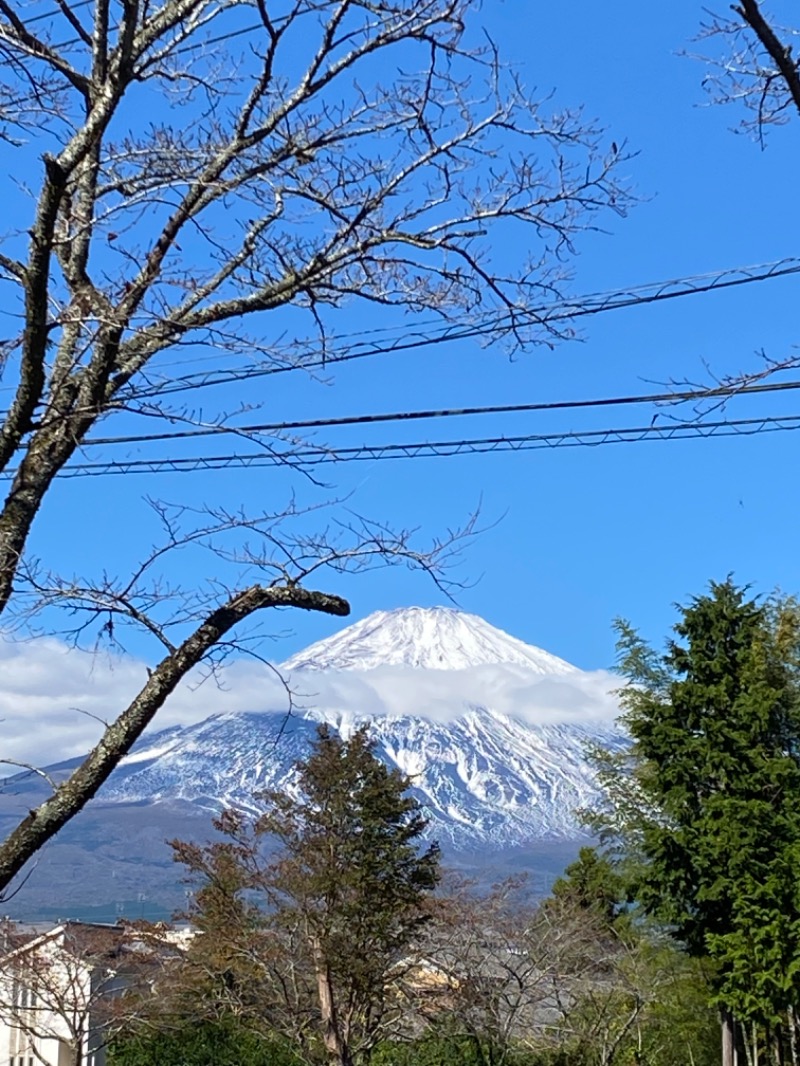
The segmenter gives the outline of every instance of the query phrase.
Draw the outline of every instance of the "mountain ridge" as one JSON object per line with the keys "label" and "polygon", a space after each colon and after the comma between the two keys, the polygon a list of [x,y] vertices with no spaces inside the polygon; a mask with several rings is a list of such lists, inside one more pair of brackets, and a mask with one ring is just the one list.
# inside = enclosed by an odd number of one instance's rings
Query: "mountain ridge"
{"label": "mountain ridge", "polygon": [[307,754],[319,724],[326,723],[346,737],[362,724],[368,726],[379,757],[411,778],[411,788],[430,818],[429,836],[445,838],[455,846],[524,844],[533,839],[569,839],[581,831],[576,811],[590,803],[596,794],[594,775],[585,758],[585,748],[596,742],[616,748],[622,741],[615,729],[601,723],[530,726],[486,708],[471,708],[450,722],[431,721],[416,716],[376,718],[333,711],[312,710],[287,719],[283,712],[230,713],[205,720],[168,745],[138,751],[123,765],[101,792],[103,802],[136,803],[151,800],[179,800],[217,809],[227,806],[259,810],[253,795],[263,790],[281,790],[294,795],[297,785],[296,762]]}
{"label": "mountain ridge", "polygon": [[[576,812],[598,796],[594,773],[586,758],[586,747],[596,743],[616,750],[628,741],[613,721],[614,706],[607,695],[614,681],[606,675],[586,673],[489,625],[479,618],[447,609],[408,609],[372,616],[288,659],[290,678],[313,704],[291,713],[275,708],[213,714],[189,726],[169,726],[143,736],[97,796],[45,851],[13,907],[28,913],[58,904],[59,912],[107,900],[118,915],[147,901],[180,907],[185,891],[165,840],[172,838],[201,841],[213,836],[209,814],[230,805],[255,812],[260,808],[252,793],[268,787],[292,793],[297,787],[296,762],[307,755],[318,725],[324,722],[346,735],[368,722],[380,758],[407,775],[429,821],[427,836],[442,842],[446,863],[485,885],[524,868],[540,879],[542,892],[588,838]],[[0,831],[12,826],[47,793],[47,784],[38,775],[20,774],[0,797]],[[52,767],[54,780],[64,780],[78,759]],[[387,647],[399,661],[387,664],[381,656]]]}

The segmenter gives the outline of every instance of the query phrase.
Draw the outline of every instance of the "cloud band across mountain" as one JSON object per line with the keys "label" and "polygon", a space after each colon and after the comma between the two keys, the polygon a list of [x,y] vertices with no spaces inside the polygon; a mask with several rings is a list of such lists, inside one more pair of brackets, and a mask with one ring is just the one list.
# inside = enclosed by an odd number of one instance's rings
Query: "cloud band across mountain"
{"label": "cloud band across mountain", "polygon": [[[445,608],[409,609],[374,614],[283,663],[291,684],[296,709],[375,716],[414,715],[442,722],[452,721],[470,707],[485,706],[529,724],[611,722],[616,715],[615,678],[604,671],[584,672],[540,649],[527,645],[472,615]],[[79,652],[50,637],[23,642],[0,640],[0,717],[3,721],[1,758],[42,765],[82,755],[100,735],[100,721],[114,717],[147,679],[145,664],[132,658]],[[228,664],[216,678],[199,685],[200,674],[195,674],[172,695],[154,723],[154,729],[193,725],[212,715],[250,711],[288,711],[287,694],[279,678],[263,664],[244,659]]]}

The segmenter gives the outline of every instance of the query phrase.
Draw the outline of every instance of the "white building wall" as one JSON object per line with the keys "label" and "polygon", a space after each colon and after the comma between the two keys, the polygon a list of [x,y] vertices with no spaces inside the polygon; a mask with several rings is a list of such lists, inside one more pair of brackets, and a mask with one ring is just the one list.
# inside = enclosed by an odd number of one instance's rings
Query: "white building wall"
{"label": "white building wall", "polygon": [[[54,938],[43,943],[39,949],[46,957],[47,989],[38,994],[10,973],[0,975],[0,1066],[74,1066],[70,1025],[64,1015],[70,1000],[74,1001],[78,1016],[86,1014],[92,991],[92,975],[86,967],[77,967],[74,957],[63,955],[60,939]],[[89,1056],[88,1031],[83,1040],[82,1066],[105,1066],[104,1050]]]}

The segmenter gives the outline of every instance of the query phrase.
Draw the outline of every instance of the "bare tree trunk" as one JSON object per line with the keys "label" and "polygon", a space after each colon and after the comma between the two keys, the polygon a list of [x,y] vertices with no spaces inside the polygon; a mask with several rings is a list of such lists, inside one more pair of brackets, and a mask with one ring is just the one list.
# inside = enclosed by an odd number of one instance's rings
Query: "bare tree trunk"
{"label": "bare tree trunk", "polygon": [[771,1044],[774,1066],[784,1066],[785,1062],[785,1042],[783,1036],[783,1029],[780,1024],[776,1024],[771,1030]]}
{"label": "bare tree trunk", "polygon": [[755,1066],[753,1059],[753,1050],[751,1046],[748,1030],[745,1025],[736,1026],[737,1037],[741,1040],[741,1044],[743,1048],[747,1066]]}
{"label": "bare tree trunk", "polygon": [[[242,0],[123,1],[112,20],[106,0],[77,16],[60,0],[40,35],[32,7],[21,0],[0,0],[1,145],[42,159],[29,213],[0,235],[0,280],[20,329],[0,338],[0,360],[13,396],[0,415],[0,471],[10,482],[0,495],[0,613],[19,604],[25,620],[58,606],[80,618],[69,637],[75,644],[114,640],[117,618],[146,632],[167,649],[133,703],[118,713],[82,766],[0,844],[0,896],[28,859],[91,799],[193,664],[236,647],[224,639],[235,623],[263,606],[292,606],[347,615],[344,600],[304,591],[303,582],[322,569],[342,574],[401,559],[437,580],[451,543],[474,530],[436,542],[427,553],[410,546],[411,535],[352,515],[309,534],[292,491],[283,510],[272,501],[253,516],[211,503],[197,510],[152,500],[168,543],[143,554],[130,575],[116,577],[116,550],[105,528],[100,534],[86,581],[61,576],[25,553],[32,530],[58,475],[100,476],[96,463],[72,462],[81,448],[103,442],[90,432],[109,416],[160,418],[187,425],[178,435],[229,433],[252,440],[271,463],[308,478],[304,438],[283,438],[284,426],[237,427],[238,415],[261,404],[250,383],[268,373],[313,367],[333,355],[333,316],[346,301],[396,311],[396,324],[410,311],[457,318],[519,350],[573,335],[565,316],[543,314],[542,299],[558,301],[564,257],[580,234],[633,203],[626,179],[616,175],[629,156],[571,108],[547,116],[541,100],[528,96],[491,47],[473,49],[465,26],[472,0],[256,2],[261,21],[250,61],[235,80],[219,79],[218,69],[238,63],[238,53],[206,46],[212,23],[224,31]],[[230,539],[223,558],[260,582],[240,592],[245,576],[195,590],[172,582],[168,552],[190,545],[221,556],[220,536]],[[200,351],[215,353],[214,367],[152,377],[153,361],[164,353]],[[176,91],[190,109],[176,130],[139,122],[146,109]],[[274,347],[286,327],[261,324],[284,311],[305,314],[320,350],[304,336]],[[227,383],[238,388],[233,409],[183,402],[183,393]],[[513,226],[520,238],[505,245],[520,251],[490,270],[491,230]],[[321,496],[307,510],[340,502],[311,477]],[[178,468],[210,470],[205,452]],[[13,183],[21,165],[9,159],[0,180]],[[196,135],[207,114],[215,114],[212,136]],[[378,81],[353,94],[361,70]],[[502,169],[503,179],[487,192],[486,174]],[[177,469],[172,451],[153,468]],[[121,473],[120,461],[110,458],[105,473]],[[188,354],[164,366],[188,366]]]}
{"label": "bare tree trunk", "polygon": [[796,1020],[794,1008],[790,1006],[787,1010],[787,1023],[788,1037],[792,1066],[798,1066],[798,1049]]}
{"label": "bare tree trunk", "polygon": [[314,941],[313,950],[322,1027],[323,1039],[330,1061],[338,1066],[352,1066],[352,1056],[349,1048],[343,1037],[339,1023],[329,967],[324,957],[318,940]]}
{"label": "bare tree trunk", "polygon": [[736,1066],[736,1058],[734,1021],[731,1012],[724,1008],[720,1015],[721,1025],[721,1036],[722,1066]]}
{"label": "bare tree trunk", "polygon": [[349,614],[349,604],[339,597],[294,587],[265,588],[254,586],[234,596],[210,615],[186,641],[164,658],[150,674],[147,682],[127,709],[106,728],[100,741],[70,778],[57,788],[51,797],[30,813],[0,845],[0,892],[5,889],[31,856],[92,798],[108,778],[117,764],[142,734],[166,699],[189,672],[220,639],[239,622],[265,607],[288,606],[342,616]]}

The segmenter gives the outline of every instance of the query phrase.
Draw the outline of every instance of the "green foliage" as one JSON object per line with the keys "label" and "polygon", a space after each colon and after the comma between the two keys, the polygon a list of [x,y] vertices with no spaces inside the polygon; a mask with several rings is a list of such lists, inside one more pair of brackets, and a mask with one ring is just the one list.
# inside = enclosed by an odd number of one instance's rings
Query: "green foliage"
{"label": "green foliage", "polygon": [[485,1055],[474,1039],[450,1035],[441,1035],[435,1032],[430,1032],[417,1041],[405,1043],[386,1042],[378,1046],[372,1058],[372,1066],[485,1066]]}
{"label": "green foliage", "polygon": [[625,915],[627,905],[625,880],[616,863],[593,847],[580,848],[578,859],[567,867],[563,876],[556,880],[553,887],[553,897],[562,902],[571,901],[581,908],[589,911],[608,926],[614,926]]}
{"label": "green foliage", "polygon": [[[416,1041],[401,1043],[385,1042],[377,1047],[372,1059],[373,1066],[490,1066],[500,1058],[500,1053],[495,1054],[490,1042],[466,1036],[432,1030]],[[511,1053],[502,1052],[503,1066],[585,1066],[584,1060],[574,1053],[561,1049],[549,1049],[545,1051],[535,1051],[521,1046]]]}
{"label": "green foliage", "polygon": [[[162,1032],[142,1031],[117,1042],[108,1050],[108,1066],[303,1066],[308,1060],[294,1052],[288,1044],[276,1038],[260,1036],[245,1028],[241,1020],[231,1016],[218,1022],[183,1027]],[[684,1066],[688,1060],[696,1066],[714,1066],[719,1049],[714,1015],[702,1001],[703,987],[688,979],[661,1002],[619,1052],[616,1066]],[[490,1042],[433,1029],[414,1041],[381,1041],[371,1058],[372,1066],[490,1066],[494,1059]],[[510,1054],[503,1052],[504,1066],[598,1066],[597,1048],[578,1047],[565,1035],[564,1045],[534,1050],[521,1044]]]}
{"label": "green foliage", "polygon": [[[391,1032],[404,1013],[392,983],[397,966],[430,916],[428,898],[439,879],[439,848],[434,844],[422,848],[420,838],[427,824],[417,801],[408,794],[409,780],[397,771],[390,771],[376,756],[365,728],[345,740],[322,725],[310,757],[298,765],[298,796],[267,792],[258,797],[266,809],[253,825],[243,814],[229,811],[213,823],[223,838],[204,847],[174,842],[175,854],[199,883],[193,917],[201,934],[190,947],[175,999],[180,1011],[190,1010],[204,1017],[219,1017],[220,1010],[237,1012],[255,1026],[282,1033],[310,1058],[317,1057],[322,1042],[330,1060],[346,1066],[369,1057],[379,1034]],[[268,842],[279,849],[270,862],[265,847]]]}
{"label": "green foliage", "polygon": [[108,1066],[300,1066],[302,1061],[289,1046],[274,1038],[269,1039],[249,1031],[232,1015],[218,1021],[182,1026],[175,1029],[159,1031],[144,1029],[116,1042],[108,1051]]}
{"label": "green foliage", "polygon": [[[699,963],[649,931],[639,931],[638,939],[628,944],[627,956],[619,967],[611,988],[593,994],[583,1009],[594,1013],[593,1024],[584,1026],[591,1038],[583,1040],[580,1049],[585,1066],[684,1066],[687,1062],[699,1066],[716,1066],[719,1054],[719,1035],[717,1011],[710,1003],[709,987]],[[632,1024],[625,1026],[637,1009],[639,1013]],[[612,1047],[617,1034],[621,1036],[617,1048]]]}
{"label": "green foliage", "polygon": [[596,817],[596,827],[615,837],[633,858],[635,896],[694,956],[711,959],[715,998],[743,1020],[774,1022],[797,997],[800,956],[800,911],[795,872],[800,854],[800,687],[798,683],[798,613],[794,602],[758,603],[728,579],[684,607],[665,653],[657,656],[627,623],[618,624],[619,670],[628,681],[621,693],[623,720],[634,741],[630,753],[600,762],[601,781],[609,787],[607,808]]}
{"label": "green foliage", "polygon": [[235,1014],[250,1016],[260,1014],[269,1022],[270,1014],[262,1005],[269,991],[265,984],[266,964],[274,950],[268,919],[256,896],[260,884],[262,868],[259,839],[245,816],[238,812],[227,811],[214,820],[213,826],[221,838],[204,846],[178,841],[171,841],[175,859],[186,867],[196,888],[193,905],[189,916],[198,934],[190,940],[182,965],[174,972],[168,989],[163,989],[157,1008],[180,1018],[195,1016],[222,1024]]}
{"label": "green foliage", "polygon": [[630,1041],[625,1060],[633,1066],[684,1066],[687,1062],[699,1066],[718,1066],[720,1041],[717,1010],[709,1003],[709,985],[698,961],[678,955],[674,948],[663,948],[663,953],[670,952],[672,958],[668,963],[663,954],[653,960],[657,964],[669,964],[673,969],[674,978],[655,999],[648,1013],[646,1022]]}
{"label": "green foliage", "polygon": [[258,822],[258,830],[274,837],[283,846],[283,858],[275,881],[293,901],[320,899],[352,933],[352,921],[368,934],[390,943],[399,932],[399,918],[405,914],[414,924],[419,921],[418,903],[438,882],[438,848],[434,843],[420,855],[417,843],[427,824],[416,799],[407,793],[412,781],[377,758],[366,727],[357,730],[347,742],[326,726],[319,727],[314,754],[299,764],[301,797],[297,801],[283,793],[269,793],[261,796],[271,807]]}
{"label": "green foliage", "polygon": [[258,832],[270,835],[281,844],[281,857],[274,869],[271,884],[278,907],[290,922],[300,914],[311,928],[331,966],[346,970],[348,981],[360,986],[383,975],[387,959],[401,951],[428,917],[423,902],[439,880],[439,850],[435,843],[420,852],[417,844],[427,824],[416,799],[409,795],[410,779],[378,760],[366,728],[358,729],[347,742],[323,725],[319,729],[315,748],[308,760],[299,764],[299,800],[277,792],[262,797],[270,807],[258,822]]}

